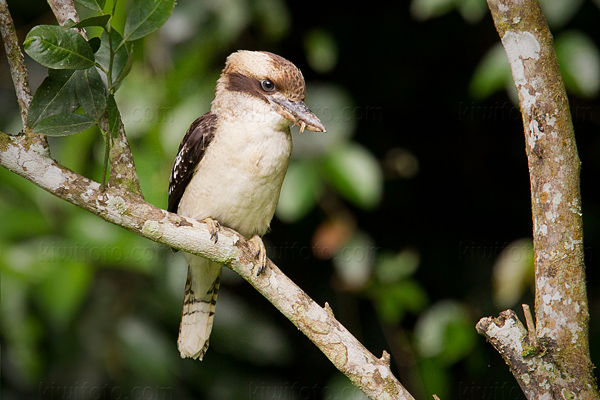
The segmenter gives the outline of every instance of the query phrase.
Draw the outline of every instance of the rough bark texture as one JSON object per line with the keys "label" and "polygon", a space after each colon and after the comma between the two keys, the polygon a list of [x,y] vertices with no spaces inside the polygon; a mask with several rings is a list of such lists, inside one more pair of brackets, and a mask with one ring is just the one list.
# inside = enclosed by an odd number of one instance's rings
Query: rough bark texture
{"label": "rough bark texture", "polygon": [[514,311],[507,310],[500,313],[500,317],[494,318],[489,317],[481,319],[478,323],[476,328],[479,333],[485,336],[488,340],[503,357],[510,368],[518,383],[528,399],[530,399],[536,396],[536,390],[531,384],[532,378],[530,374],[537,369],[540,359],[532,356],[537,352],[537,349],[531,347],[527,341],[528,333],[526,329],[518,318]]}
{"label": "rough bark texture", "polygon": [[497,319],[483,318],[478,325],[478,331],[488,339],[504,357],[528,398],[544,398],[567,399],[575,398],[594,399],[599,398],[589,353],[588,325],[589,316],[586,291],[579,173],[580,165],[566,92],[554,50],[552,37],[537,0],[487,0],[496,28],[507,53],[519,98],[523,121],[530,178],[532,205],[536,296],[535,301],[537,348],[528,345],[527,332],[511,310],[505,312]]}
{"label": "rough bark texture", "polygon": [[[119,121],[119,132],[116,138],[106,138],[111,141],[111,145],[109,153],[110,169],[110,173],[108,183],[108,187],[120,187],[124,188],[130,193],[138,197],[143,200],[143,196],[139,182],[133,156],[127,139],[122,121]],[[99,121],[101,127],[104,132],[108,132],[108,117],[106,113]]]}
{"label": "rough bark texture", "polygon": [[77,12],[74,5],[73,1],[63,0],[47,0],[57,21],[61,26],[65,25],[70,19],[74,22],[79,22],[80,20]]}
{"label": "rough bark texture", "polygon": [[[288,278],[270,261],[264,273],[257,277],[253,272],[255,261],[246,239],[234,231],[224,227],[219,231],[218,240],[215,245],[205,224],[157,208],[145,202],[141,194],[133,160],[122,125],[111,151],[111,175],[108,189],[101,191],[100,184],[82,176],[62,166],[52,159],[46,142],[36,135],[24,134],[13,136],[0,132],[0,165],[31,181],[50,193],[91,212],[103,219],[149,239],[168,246],[205,257],[228,266],[242,276],[273,304],[328,357],[331,362],[371,399],[414,399],[391,373],[389,355],[385,351],[381,358],[375,357],[342,325],[337,321],[328,305],[322,308]],[[69,18],[76,20],[78,18],[71,1],[59,0],[49,0],[52,7],[61,25]],[[3,20],[2,35],[7,47],[15,47],[20,52],[16,38],[9,33],[15,31],[4,0],[0,0],[0,11],[7,14]],[[26,115],[28,103],[19,101],[22,111]]]}
{"label": "rough bark texture", "polygon": [[24,61],[24,57],[19,45],[14,25],[5,0],[0,0],[0,28],[5,47],[13,81],[21,114],[24,129],[27,129],[27,116],[28,110],[32,97],[28,82],[28,71]]}

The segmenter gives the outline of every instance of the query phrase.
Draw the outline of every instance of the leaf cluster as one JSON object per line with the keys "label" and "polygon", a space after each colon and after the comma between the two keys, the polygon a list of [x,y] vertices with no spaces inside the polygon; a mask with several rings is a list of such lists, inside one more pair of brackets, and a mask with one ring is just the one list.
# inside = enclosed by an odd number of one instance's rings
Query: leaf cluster
{"label": "leaf cluster", "polygon": [[[101,14],[76,22],[71,21],[64,26],[46,25],[35,26],[28,34],[24,42],[25,52],[33,59],[49,69],[49,74],[35,93],[29,110],[28,123],[35,133],[52,136],[62,136],[74,134],[85,130],[98,123],[105,114],[108,119],[108,132],[103,132],[107,138],[117,136],[120,125],[120,114],[114,98],[114,94],[131,69],[133,58],[133,42],[150,34],[164,24],[172,12],[176,0],[142,0],[133,2],[128,14],[123,34],[111,24],[116,4],[115,0],[111,13],[105,13],[105,0],[76,0],[79,4]],[[99,37],[85,38],[83,29],[92,26],[102,27],[102,33]]]}

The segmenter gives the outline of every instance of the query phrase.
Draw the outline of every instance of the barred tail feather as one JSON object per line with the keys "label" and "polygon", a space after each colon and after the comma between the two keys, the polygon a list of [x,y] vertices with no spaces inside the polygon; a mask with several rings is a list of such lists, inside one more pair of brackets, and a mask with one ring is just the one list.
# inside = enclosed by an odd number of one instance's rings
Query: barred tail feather
{"label": "barred tail feather", "polygon": [[189,357],[202,360],[209,346],[209,337],[212,329],[217,297],[220,285],[221,266],[203,259],[200,267],[191,263],[188,270],[178,342],[178,347],[182,358]]}

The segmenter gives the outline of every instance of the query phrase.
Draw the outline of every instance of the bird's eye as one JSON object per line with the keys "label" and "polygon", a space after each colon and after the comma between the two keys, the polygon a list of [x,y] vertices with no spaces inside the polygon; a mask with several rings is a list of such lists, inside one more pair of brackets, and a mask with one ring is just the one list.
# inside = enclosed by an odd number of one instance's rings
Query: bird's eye
{"label": "bird's eye", "polygon": [[261,82],[261,87],[266,91],[271,91],[275,90],[275,85],[271,80],[267,79],[266,79],[262,81]]}

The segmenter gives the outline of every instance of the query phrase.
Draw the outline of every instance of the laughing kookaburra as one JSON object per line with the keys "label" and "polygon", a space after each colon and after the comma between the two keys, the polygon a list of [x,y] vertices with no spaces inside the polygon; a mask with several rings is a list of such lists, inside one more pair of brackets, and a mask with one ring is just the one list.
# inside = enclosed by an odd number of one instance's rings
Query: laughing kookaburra
{"label": "laughing kookaburra", "polygon": [[[196,119],[191,125],[182,141],[170,175],[168,210],[206,223],[214,240],[218,240],[218,231],[221,223],[250,239],[256,255],[256,273],[260,274],[266,265],[266,250],[260,237],[267,231],[275,211],[292,149],[290,123],[312,131],[326,132],[324,126],[303,102],[305,95],[305,82],[300,70],[284,58],[268,52],[239,51],[230,55],[217,83],[215,97],[211,105],[211,111]],[[184,254],[189,265],[178,342],[178,346],[181,356],[202,359],[208,347],[219,286],[222,266],[199,256]]]}

